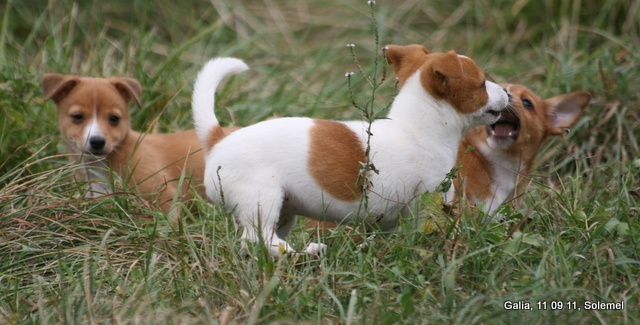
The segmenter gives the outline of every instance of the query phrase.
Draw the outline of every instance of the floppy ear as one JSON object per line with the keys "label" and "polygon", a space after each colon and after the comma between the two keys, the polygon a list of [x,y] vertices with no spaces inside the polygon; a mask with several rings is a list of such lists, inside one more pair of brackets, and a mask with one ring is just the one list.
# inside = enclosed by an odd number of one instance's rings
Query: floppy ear
{"label": "floppy ear", "polygon": [[385,48],[385,54],[388,64],[398,65],[405,59],[412,57],[416,58],[421,57],[429,53],[428,49],[422,45],[414,44],[404,46],[392,45],[387,45]]}
{"label": "floppy ear", "polygon": [[547,134],[554,135],[558,135],[563,133],[564,129],[573,125],[581,115],[584,109],[591,99],[591,95],[586,92],[573,92],[575,93],[566,94],[553,97],[544,100],[547,110],[546,114],[548,122]]}
{"label": "floppy ear", "polygon": [[446,80],[451,79],[457,79],[462,77],[462,63],[458,55],[454,51],[450,51],[446,53],[435,59],[433,65],[432,63],[434,73],[442,78]]}
{"label": "floppy ear", "polygon": [[125,101],[129,102],[133,99],[138,107],[141,107],[141,102],[140,98],[142,89],[141,86],[137,80],[131,78],[117,77],[112,78],[107,79],[119,92]]}
{"label": "floppy ear", "polygon": [[57,104],[67,96],[72,90],[80,81],[78,77],[73,75],[55,74],[45,74],[43,77],[42,86],[45,100],[51,99]]}
{"label": "floppy ear", "polygon": [[385,55],[387,63],[394,65],[394,69],[401,85],[414,73],[416,72],[426,59],[429,52],[427,48],[421,45],[415,44],[403,46],[393,45],[387,45],[385,48]]}

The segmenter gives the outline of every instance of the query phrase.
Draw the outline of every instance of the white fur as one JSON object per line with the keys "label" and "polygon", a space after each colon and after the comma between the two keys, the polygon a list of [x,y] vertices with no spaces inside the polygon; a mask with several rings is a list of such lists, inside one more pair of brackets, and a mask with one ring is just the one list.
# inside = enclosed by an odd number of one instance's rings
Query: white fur
{"label": "white fur", "polygon": [[[399,215],[405,211],[416,197],[427,191],[434,191],[454,165],[459,141],[466,130],[482,123],[494,123],[498,117],[489,113],[490,110],[499,111],[507,105],[507,95],[500,86],[487,82],[490,101],[483,108],[472,114],[461,116],[449,103],[436,100],[424,90],[417,71],[403,86],[392,105],[387,119],[375,121],[372,125],[371,150],[370,157],[379,174],[372,173],[367,176],[373,186],[368,192],[368,211],[361,211],[361,200],[345,201],[334,198],[320,187],[308,171],[308,157],[310,145],[310,130],[314,123],[310,118],[285,118],[266,121],[234,132],[215,145],[206,158],[205,182],[208,197],[215,203],[224,203],[228,209],[235,209],[234,213],[243,229],[243,239],[256,242],[263,237],[271,254],[277,256],[283,251],[290,252],[294,251],[283,239],[295,223],[295,215],[302,215],[316,219],[337,222],[367,217],[371,223],[375,221],[383,229],[394,229]],[[196,90],[212,86],[200,84],[201,80],[219,80],[229,73],[228,69],[217,69],[207,65],[201,72],[196,83]],[[216,125],[209,112],[208,121],[197,121],[206,115],[197,111],[205,108],[194,104],[197,131],[207,136],[204,126]],[[343,122],[366,144],[366,121]],[[309,253],[323,249],[324,245],[312,243],[305,251]],[[194,93],[194,102],[204,102],[198,93]],[[237,59],[218,59],[222,68],[224,61]],[[279,221],[286,225],[276,230]],[[213,112],[213,102],[206,109]],[[211,91],[205,94],[212,98]],[[449,199],[453,197],[451,188]]]}
{"label": "white fur", "polygon": [[198,75],[194,85],[192,100],[192,108],[194,121],[199,139],[203,144],[206,143],[209,132],[212,128],[219,126],[219,122],[216,117],[213,110],[215,91],[222,80],[228,75],[235,74],[248,70],[249,68],[244,62],[238,59],[230,58],[219,58],[208,61]]}
{"label": "white fur", "polygon": [[[85,167],[81,169],[81,174],[85,181],[89,182],[89,190],[84,195],[84,197],[100,197],[100,196],[113,193],[112,187],[110,183],[110,176],[105,161],[88,153],[93,151],[90,142],[91,137],[99,137],[104,138],[104,134],[98,122],[98,108],[94,106],[92,120],[85,128],[83,134],[83,142],[85,151],[79,152],[81,156],[79,162],[83,164]],[[94,91],[94,96],[98,96]]]}
{"label": "white fur", "polygon": [[[489,216],[509,197],[516,187],[518,175],[522,174],[524,167],[523,163],[514,161],[509,157],[502,154],[500,150],[493,150],[491,144],[480,143],[477,148],[484,157],[490,162],[492,179],[493,179],[491,191],[494,193],[492,201],[487,202],[481,199],[477,199],[471,203],[478,204],[483,204],[483,210]],[[502,216],[496,216],[496,219],[502,219]]]}
{"label": "white fur", "polygon": [[104,134],[101,130],[98,122],[98,118],[97,113],[94,108],[94,113],[91,122],[85,128],[83,138],[84,136],[84,142],[85,152],[91,152],[92,150],[90,143],[91,137],[99,137],[104,138]]}
{"label": "white fur", "polygon": [[108,168],[104,161],[99,158],[87,154],[83,154],[80,162],[86,167],[80,168],[81,174],[90,185],[89,190],[84,195],[84,197],[99,197],[104,195],[113,193],[110,179],[111,179]]}

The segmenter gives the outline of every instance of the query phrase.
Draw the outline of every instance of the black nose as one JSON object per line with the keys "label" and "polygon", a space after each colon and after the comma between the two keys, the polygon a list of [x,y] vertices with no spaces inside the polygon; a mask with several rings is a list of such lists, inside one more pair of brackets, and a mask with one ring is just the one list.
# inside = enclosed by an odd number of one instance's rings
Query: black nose
{"label": "black nose", "polygon": [[92,136],[91,138],[90,136],[89,143],[90,145],[93,150],[102,150],[104,147],[106,143],[105,138],[101,136]]}

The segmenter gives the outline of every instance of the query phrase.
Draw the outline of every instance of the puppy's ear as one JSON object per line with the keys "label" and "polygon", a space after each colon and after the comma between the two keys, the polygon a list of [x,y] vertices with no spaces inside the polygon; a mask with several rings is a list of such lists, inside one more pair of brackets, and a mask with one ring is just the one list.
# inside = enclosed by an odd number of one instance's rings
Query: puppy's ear
{"label": "puppy's ear", "polygon": [[428,49],[422,45],[414,44],[403,46],[393,45],[389,45],[385,46],[385,54],[388,64],[398,65],[403,61],[412,58],[416,58],[421,57],[429,53]]}
{"label": "puppy's ear", "polygon": [[563,133],[565,128],[567,128],[573,125],[581,115],[586,105],[590,102],[591,96],[588,92],[575,92],[573,93],[561,95],[546,99],[544,101],[547,108],[546,114],[548,122],[547,134],[554,135],[558,135]]}
{"label": "puppy's ear", "polygon": [[432,65],[434,73],[445,80],[452,79],[458,79],[462,77],[463,70],[462,67],[462,63],[458,55],[454,51],[450,51],[441,55],[435,59]]}
{"label": "puppy's ear", "polygon": [[400,84],[403,85],[405,81],[419,69],[425,61],[429,52],[427,48],[421,45],[415,44],[405,46],[389,45],[385,46],[385,55],[387,63],[394,65],[394,68]]}
{"label": "puppy's ear", "polygon": [[80,80],[77,76],[60,74],[45,74],[43,77],[42,86],[45,100],[51,99],[57,104],[67,96],[72,90],[80,81]]}
{"label": "puppy's ear", "polygon": [[124,99],[128,102],[134,100],[137,106],[141,108],[141,102],[140,98],[142,89],[141,86],[137,80],[130,78],[119,77],[115,78],[109,78],[108,80],[119,92]]}

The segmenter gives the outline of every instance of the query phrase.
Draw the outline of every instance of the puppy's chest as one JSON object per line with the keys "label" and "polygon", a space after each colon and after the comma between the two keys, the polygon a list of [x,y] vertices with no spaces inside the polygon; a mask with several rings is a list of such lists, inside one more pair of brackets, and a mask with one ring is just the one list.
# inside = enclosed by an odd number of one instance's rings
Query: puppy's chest
{"label": "puppy's chest", "polygon": [[515,187],[517,182],[520,171],[518,164],[504,164],[492,163],[492,186],[494,193],[495,198],[502,202],[511,194]]}
{"label": "puppy's chest", "polygon": [[505,200],[512,192],[516,186],[519,178],[524,169],[524,163],[521,161],[515,160],[511,157],[498,151],[490,149],[485,146],[480,148],[488,162],[490,167],[491,179],[491,191],[493,192],[493,196],[501,202]]}
{"label": "puppy's chest", "polygon": [[87,182],[88,188],[84,196],[87,197],[97,197],[108,194],[113,193],[108,167],[102,161],[91,161],[89,162],[83,162],[86,164],[83,168],[79,169],[79,173],[83,180]]}

